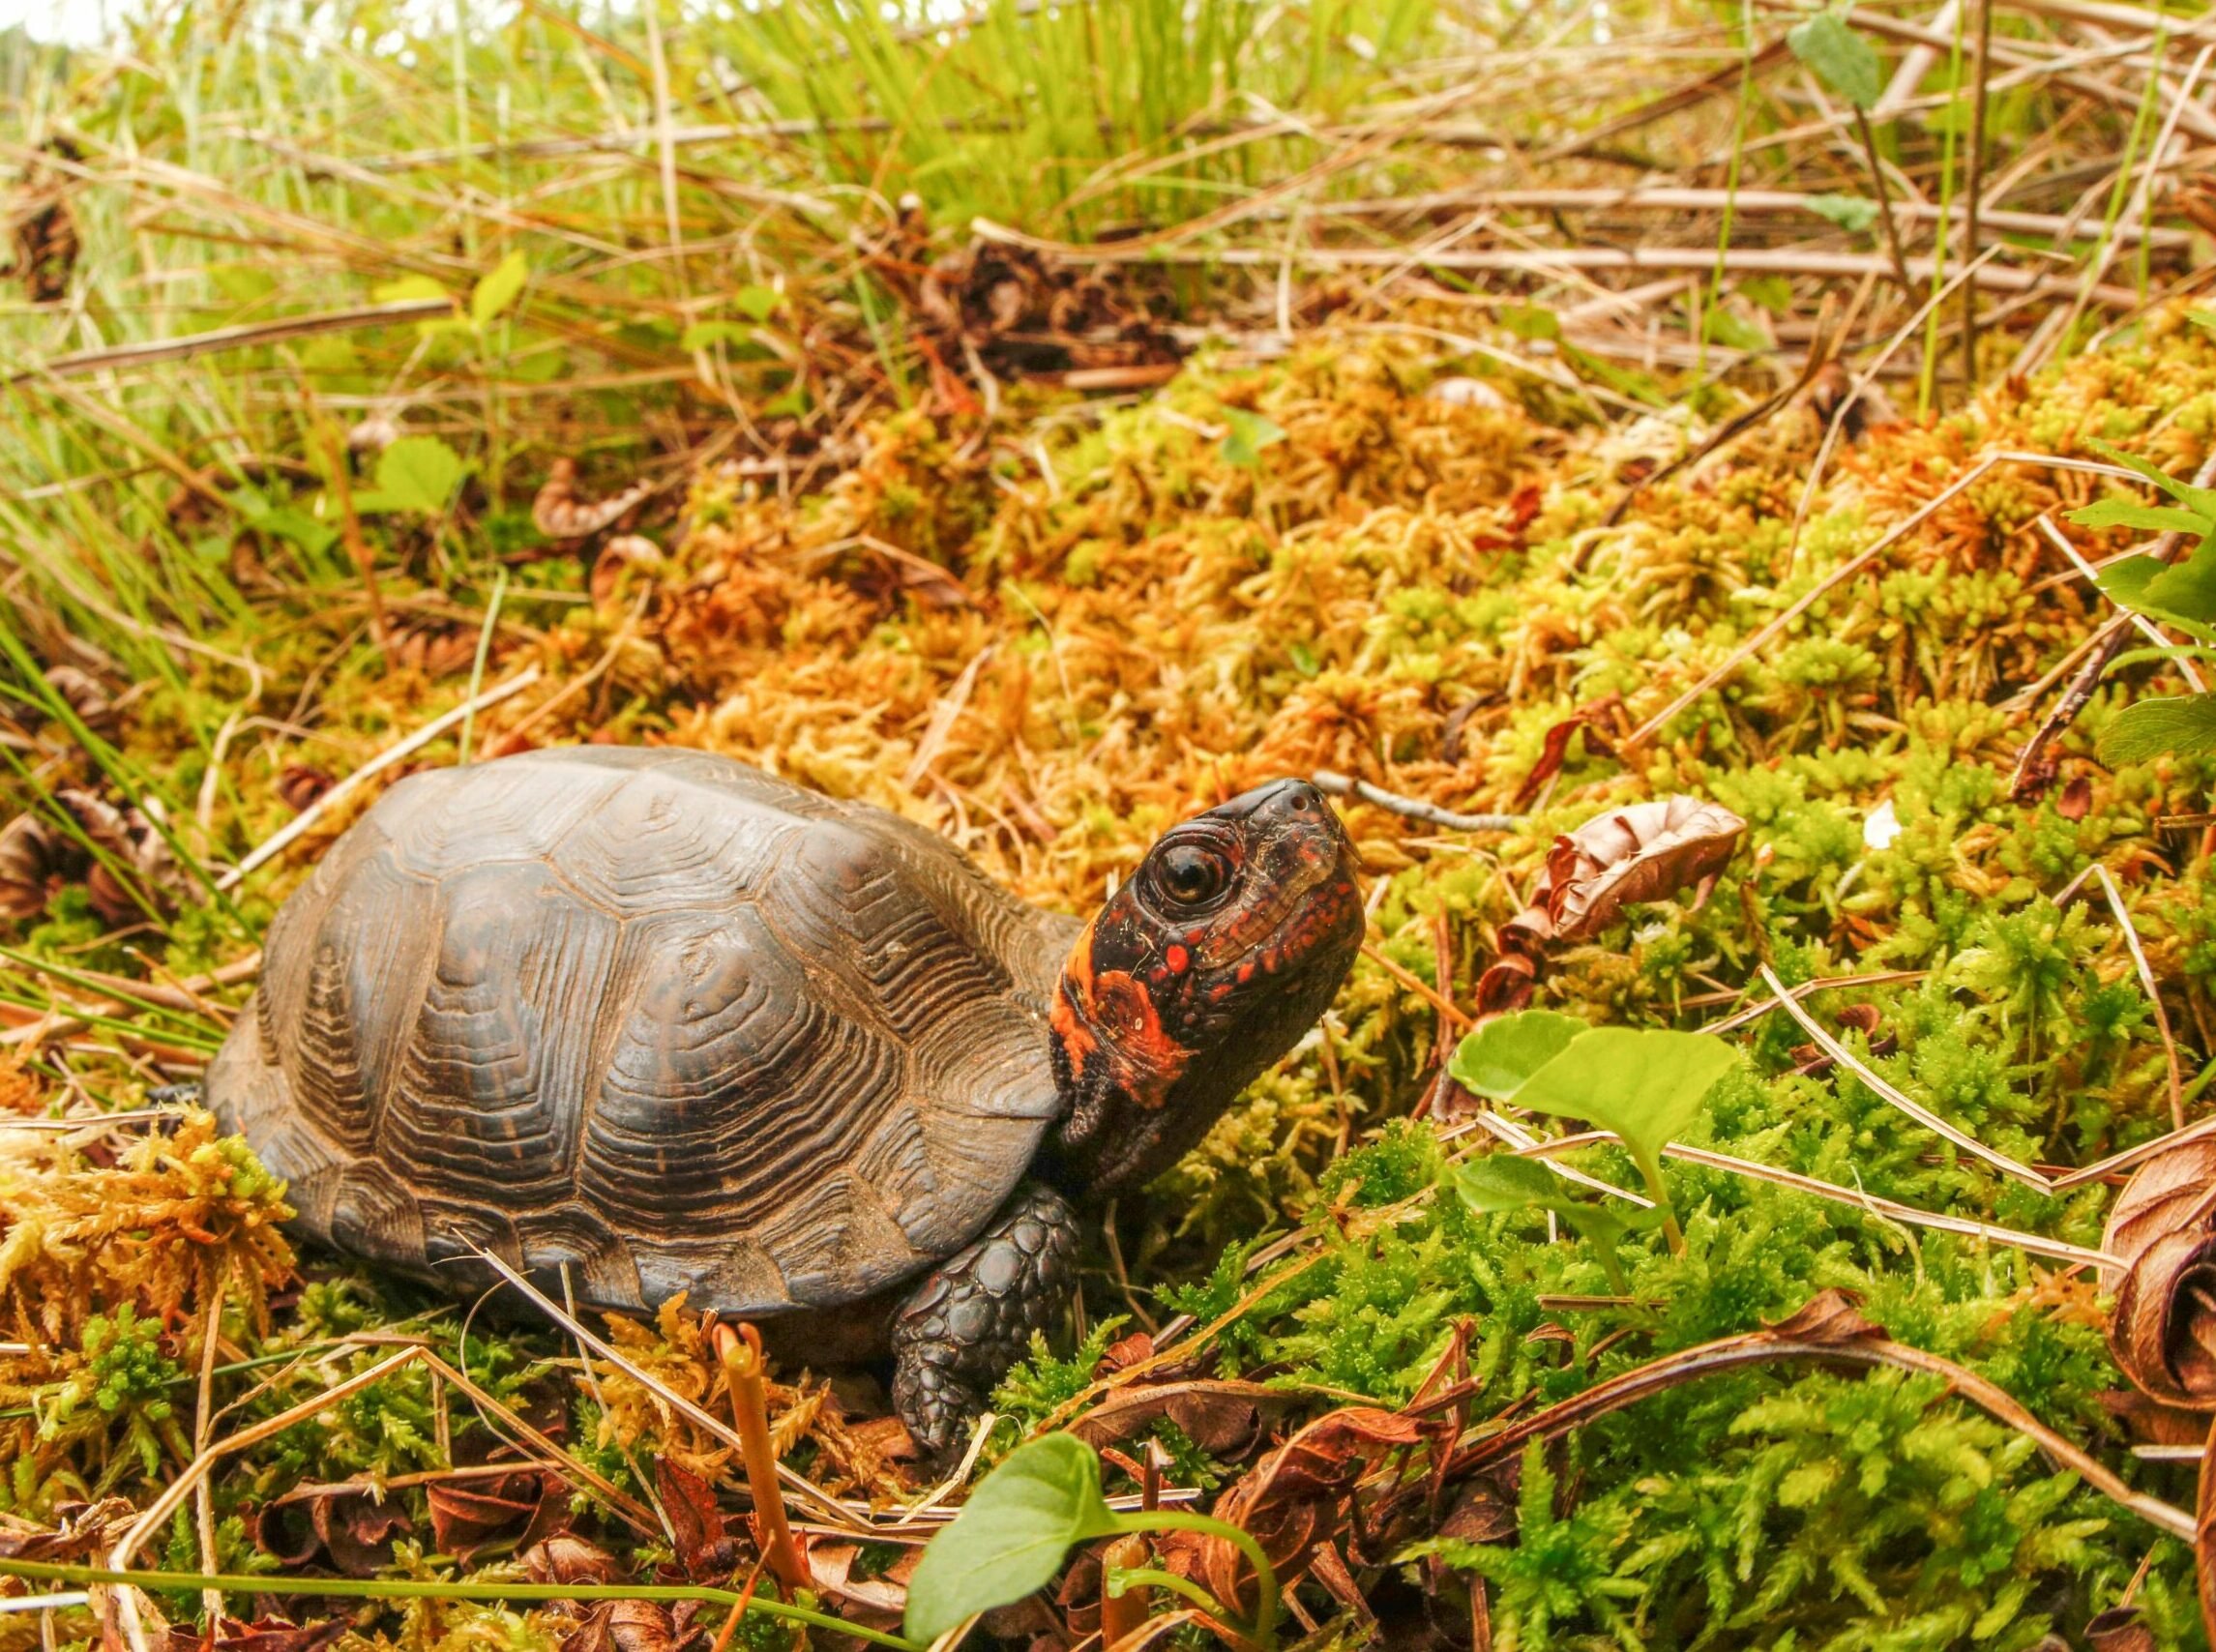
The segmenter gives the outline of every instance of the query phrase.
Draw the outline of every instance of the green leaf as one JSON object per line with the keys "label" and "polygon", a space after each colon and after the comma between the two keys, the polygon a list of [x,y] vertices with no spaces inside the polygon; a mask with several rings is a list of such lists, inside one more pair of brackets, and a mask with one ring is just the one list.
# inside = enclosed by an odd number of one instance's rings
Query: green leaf
{"label": "green leaf", "polygon": [[445,299],[449,296],[446,289],[435,280],[428,276],[413,275],[378,285],[372,289],[372,296],[378,303],[393,304],[428,299]]}
{"label": "green leaf", "polygon": [[783,295],[773,288],[761,285],[746,285],[736,290],[731,296],[731,304],[756,324],[764,321],[784,303]]}
{"label": "green leaf", "polygon": [[1572,1040],[1593,1029],[1579,1018],[1545,1010],[1529,1010],[1490,1020],[1462,1040],[1450,1061],[1449,1076],[1470,1093],[1497,1101],[1508,1101],[1525,1081],[1566,1048]]}
{"label": "green leaf", "polygon": [[311,556],[318,556],[339,539],[338,531],[301,509],[287,504],[248,517],[249,525],[260,531],[286,539],[305,549]]}
{"label": "green leaf", "polygon": [[2212,333],[2216,333],[2216,311],[2208,310],[2189,310],[2186,317],[2189,322]]}
{"label": "green leaf", "polygon": [[431,435],[402,436],[384,449],[377,463],[375,491],[357,499],[357,508],[364,511],[411,511],[435,516],[446,509],[466,469],[461,458],[444,441]]}
{"label": "green leaf", "polygon": [[752,327],[748,324],[727,320],[708,320],[694,323],[686,329],[680,340],[680,349],[689,354],[709,348],[720,342],[751,342]]}
{"label": "green leaf", "polygon": [[1781,275],[1745,277],[1734,285],[1739,295],[1774,314],[1787,314],[1793,306],[1793,294],[1790,280]]}
{"label": "green leaf", "polygon": [[[2122,607],[2179,628],[2202,641],[2216,642],[2216,614],[2207,613],[2208,601],[2201,601],[2196,612],[2182,612],[2160,602],[2156,583],[2178,572],[2190,576],[2181,589],[2184,601],[2195,603],[2194,565],[2208,555],[2205,543],[2188,561],[2184,569],[2174,569],[2152,555],[2139,555],[2113,562],[2096,573],[2095,586]],[[2180,587],[2163,587],[2175,592]]]}
{"label": "green leaf", "polygon": [[1019,1447],[982,1482],[955,1520],[931,1540],[909,1584],[904,1625],[909,1637],[930,1642],[969,1615],[1020,1599],[1050,1580],[1073,1545],[1123,1529],[1102,1495],[1099,1459],[1089,1446],[1068,1434],[1049,1434]]}
{"label": "green leaf", "polygon": [[2216,624],[2216,544],[2205,538],[2185,557],[2164,566],[2143,585],[2142,596],[2149,611],[2180,617],[2187,624],[2201,628]]}
{"label": "green leaf", "polygon": [[1223,443],[1222,451],[1226,462],[1247,467],[1258,466],[1260,451],[1286,440],[1286,431],[1264,416],[1239,409],[1225,409],[1224,417],[1230,428]]}
{"label": "green leaf", "polygon": [[1809,211],[1851,233],[1860,233],[1870,228],[1877,220],[1880,210],[1876,201],[1863,197],[1840,194],[1824,193],[1808,196],[1805,203]]}
{"label": "green leaf", "polygon": [[1865,112],[1876,103],[1883,90],[1882,69],[1876,50],[1838,13],[1828,11],[1794,27],[1787,35],[1788,44],[1794,56],[1810,68],[1827,87]]}
{"label": "green leaf", "polygon": [[1714,1036],[1665,1029],[1592,1028],[1574,1040],[1514,1093],[1515,1105],[1554,1115],[1585,1119],[1619,1135],[1636,1157],[1650,1165],[1658,1160],[1661,1147],[1695,1122],[1705,1094],[1741,1059],[1735,1047]]}
{"label": "green leaf", "polygon": [[2088,439],[2088,445],[2110,461],[2135,472],[2191,510],[2207,516],[2216,517],[2216,488],[2198,487],[2174,478],[2148,461],[2099,439]]}
{"label": "green leaf", "polygon": [[2195,757],[2216,754],[2216,694],[2206,693],[2140,700],[2122,708],[2103,731],[2096,745],[2101,761],[2117,766],[2141,762],[2171,753]]}
{"label": "green leaf", "polygon": [[1767,351],[1773,343],[1767,334],[1756,323],[1723,307],[1713,307],[1706,312],[1703,322],[1703,333],[1708,341],[1750,353]]}
{"label": "green leaf", "polygon": [[521,293],[529,279],[530,271],[527,259],[520,251],[513,251],[498,265],[476,282],[471,294],[470,313],[473,324],[482,329],[510,307]]}
{"label": "green leaf", "polygon": [[1455,1173],[1455,1189],[1466,1208],[1481,1214],[1554,1206],[1571,1202],[1559,1185],[1559,1179],[1538,1163],[1504,1152],[1494,1152],[1462,1165]]}
{"label": "green leaf", "polygon": [[2091,527],[2125,526],[2159,532],[2174,531],[2205,536],[2216,529],[2216,519],[2175,507],[2150,506],[2124,499],[2106,499],[2065,514],[2065,519],[2077,525]]}
{"label": "green leaf", "polygon": [[1514,336],[1529,340],[1553,340],[1560,337],[1560,323],[1556,312],[1542,306],[1513,304],[1501,307],[1495,313],[1498,323]]}

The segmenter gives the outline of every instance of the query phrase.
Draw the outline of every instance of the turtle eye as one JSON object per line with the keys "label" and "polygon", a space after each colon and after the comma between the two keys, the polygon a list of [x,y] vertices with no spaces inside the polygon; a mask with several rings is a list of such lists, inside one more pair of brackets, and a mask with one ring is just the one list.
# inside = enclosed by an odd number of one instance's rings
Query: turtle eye
{"label": "turtle eye", "polygon": [[1191,844],[1177,844],[1167,849],[1160,860],[1157,881],[1167,896],[1178,905],[1199,906],[1219,895],[1230,880],[1230,868],[1226,857],[1216,851]]}

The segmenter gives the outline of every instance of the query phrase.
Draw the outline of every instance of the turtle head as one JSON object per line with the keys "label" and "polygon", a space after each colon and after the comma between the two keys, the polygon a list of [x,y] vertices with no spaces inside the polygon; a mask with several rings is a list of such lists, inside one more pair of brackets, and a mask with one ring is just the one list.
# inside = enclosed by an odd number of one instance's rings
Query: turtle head
{"label": "turtle head", "polygon": [[1053,1062],[1065,1110],[1047,1149],[1049,1173],[1077,1195],[1097,1198],[1141,1186],[1195,1144],[1250,1080],[1288,1050],[1330,1004],[1356,954],[1364,927],[1354,850],[1332,810],[1314,786],[1288,780],[1258,788],[1175,826],[1155,843],[1136,872],[1116,890],[1077,941],[1064,966],[1053,1008]]}

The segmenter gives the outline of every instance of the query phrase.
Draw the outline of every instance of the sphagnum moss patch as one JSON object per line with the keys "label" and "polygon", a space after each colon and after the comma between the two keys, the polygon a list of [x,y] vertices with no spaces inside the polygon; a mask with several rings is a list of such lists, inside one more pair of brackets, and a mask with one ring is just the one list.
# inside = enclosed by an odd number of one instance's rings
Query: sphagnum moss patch
{"label": "sphagnum moss patch", "polygon": [[[1835,452],[1795,533],[1821,426],[1797,404],[1607,518],[1650,440],[1581,423],[1428,394],[1452,365],[1359,335],[1310,342],[1264,371],[1194,367],[1152,401],[1055,425],[1042,443],[978,445],[914,412],[875,425],[861,462],[796,501],[733,473],[702,478],[669,566],[496,663],[545,679],[476,719],[479,752],[588,736],[694,744],[927,821],[1033,900],[1084,909],[1170,818],[1270,776],[1333,769],[1460,811],[1510,811],[1566,719],[1587,719],[1510,835],[1452,834],[1359,802],[1344,811],[1373,878],[1373,944],[1329,1018],[1094,1256],[1088,1306],[1135,1330],[1183,1312],[1216,1326],[1197,1374],[1275,1382],[1311,1412],[1354,1401],[1400,1407],[1455,1360],[1473,1423],[1564,1399],[1656,1357],[1778,1321],[1836,1286],[1904,1342],[1964,1364],[2148,1490],[2190,1502],[2188,1471],[2131,1458],[2134,1425],[2086,1269],[1680,1160],[1660,1170],[1683,1236],[1626,1232],[1607,1258],[1535,1209],[1480,1210],[1454,1191],[1475,1138],[1404,1114],[1456,1116],[1433,993],[1465,1005],[1558,833],[1610,807],[1683,792],[1725,804],[1748,829],[1714,895],[1648,903],[1546,959],[1531,1003],[1597,1025],[1691,1028],[1758,1003],[1764,966],[1788,986],[1875,974],[1805,1001],[1860,1063],[1990,1147],[2031,1165],[2081,1165],[2170,1128],[2166,1055],[2123,937],[2096,889],[2054,902],[2093,861],[2112,870],[2193,1080],[2215,1044],[2216,937],[2201,829],[2159,825],[2205,807],[2209,765],[2168,757],[2110,770],[2091,753],[2116,705],[2166,687],[2159,663],[2130,666],[2078,720],[2047,800],[2010,803],[2008,776],[2045,703],[2016,701],[2106,616],[2038,526],[2117,486],[2031,464],[1996,467],[1641,744],[1624,739],[1771,619],[1996,448],[2085,457],[2099,439],[2189,474],[2216,430],[2216,346],[2172,311],[2120,341],[1929,423],[1882,427]],[[2031,1648],[2130,1597],[2162,1646],[2200,1643],[2189,1551],[2048,1464],[2026,1438],[1913,1373],[1743,1369],[1668,1391],[1523,1456],[1482,1511],[1363,1574],[1381,1612],[1403,1611],[1426,1583],[1458,1612],[1482,1579],[1496,1646]],[[582,1375],[559,1336],[482,1320],[320,1256],[298,1290],[251,1159],[192,1125],[148,1139],[8,1134],[0,1271],[23,1354],[0,1352],[0,1510],[44,1527],[104,1491],[144,1504],[179,1467],[212,1309],[219,1429],[268,1416],[375,1362],[383,1338],[418,1334],[628,1495],[670,1496],[656,1461],[716,1477],[729,1454],[613,1367]],[[1949,1148],[1769,1013],[1735,1034],[1746,1055],[1677,1140],[1904,1205],[2095,1249],[2111,1190],[2040,1193]],[[490,1426],[419,1370],[253,1447],[216,1475],[205,1531],[184,1519],[157,1558],[233,1573],[271,1563],[261,1512],[291,1490],[363,1475],[390,1483],[392,1575],[440,1578],[430,1489],[490,1452]],[[864,1414],[795,1372],[775,1401],[795,1464],[835,1489],[884,1497],[896,1474]],[[369,1605],[348,1634],[382,1643],[552,1645],[571,1615],[428,1600],[400,1616]],[[697,1327],[670,1316],[617,1338],[629,1357],[688,1400],[724,1403]],[[1094,1373],[1049,1357],[1003,1392],[1018,1420],[1068,1419]],[[1240,1469],[1164,1422],[1172,1478],[1234,1482]],[[392,701],[355,708],[364,756],[428,713]],[[352,805],[252,888],[250,917],[294,881]],[[1641,1185],[1628,1157],[1603,1144],[1562,1162],[1625,1188]],[[644,1541],[580,1492],[580,1528],[619,1552]],[[162,688],[120,737],[144,761],[159,756]],[[252,796],[212,817],[256,839],[277,817]],[[81,936],[50,924],[15,938],[53,962]],[[0,1645],[36,1644],[35,1622],[0,1616]],[[67,1098],[53,1070],[19,1108]]]}

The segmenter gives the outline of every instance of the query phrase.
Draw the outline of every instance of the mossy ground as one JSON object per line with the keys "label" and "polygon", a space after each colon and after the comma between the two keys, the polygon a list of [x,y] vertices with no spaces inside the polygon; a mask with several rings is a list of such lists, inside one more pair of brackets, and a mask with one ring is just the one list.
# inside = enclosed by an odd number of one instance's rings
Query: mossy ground
{"label": "mossy ground", "polygon": [[[701,478],[666,553],[583,600],[584,566],[557,558],[519,569],[509,597],[541,629],[492,645],[485,682],[537,664],[542,682],[473,720],[478,754],[581,738],[697,745],[930,823],[1030,900],[1081,912],[1167,822],[1268,777],[1332,768],[1458,810],[1508,810],[1559,723],[1590,707],[1620,739],[1820,579],[1997,447],[2081,457],[2097,437],[2186,474],[2216,439],[2216,339],[2167,310],[2103,348],[1937,419],[1880,427],[1839,450],[1805,502],[1822,422],[1798,402],[1610,516],[1627,486],[1690,446],[1683,415],[1606,419],[1508,376],[1475,398],[1436,391],[1471,364],[1374,332],[1311,338],[1267,369],[1198,364],[1135,406],[1017,409],[992,426],[915,409],[871,426],[861,460],[798,498],[733,473]],[[2099,600],[2035,525],[2113,485],[2011,464],[1965,490],[1628,756],[1578,739],[1515,835],[1450,834],[1364,804],[1344,811],[1374,884],[1373,944],[1324,1022],[1098,1251],[1089,1315],[1224,1313],[1244,1287],[1218,1256],[1275,1229],[1314,1260],[1212,1343],[1216,1366],[1285,1384],[1317,1408],[1351,1396],[1403,1403],[1465,1333],[1478,1418],[1562,1397],[1656,1355],[1784,1317],[1823,1286],[1849,1285],[1895,1337],[1965,1363],[2149,1488],[2189,1503],[2188,1469],[2133,1462],[2088,1273],[1714,1169],[1669,1169],[1687,1247],[1628,1239],[1621,1297],[1593,1252],[1530,1216],[1474,1216],[1441,1189],[1444,1165],[1473,1143],[1411,1122],[1450,1040],[1425,988],[1464,1004],[1554,836],[1611,806],[1687,790],[1728,804],[1750,828],[1713,900],[1658,901],[1550,959],[1533,1001],[1608,1024],[1695,1026],[1759,1000],[1762,963],[1790,983],[1892,971],[1913,978],[1818,991],[1810,1008],[1872,1066],[1966,1132],[2028,1164],[2082,1165],[2171,1127],[2165,1047],[2106,904],[2053,899],[2096,860],[2117,878],[2192,1079],[2216,1045],[2216,922],[2202,831],[2157,824],[2205,807],[2208,767],[2171,759],[2112,772],[2089,753],[2114,703],[2166,687],[2157,664],[2129,669],[2077,722],[2051,799],[2011,804],[2007,778],[2045,703],[2020,697],[2104,618]],[[1436,1540],[1450,1575],[1487,1579],[1496,1646],[2031,1649],[2131,1595],[2165,1647],[2200,1644],[2189,1556],[1924,1378],[1749,1372],[1709,1378],[1607,1419],[1523,1464],[1513,1535]],[[415,1334],[632,1492],[650,1454],[727,1477],[729,1456],[612,1371],[588,1394],[557,1337],[488,1325],[327,1255],[291,1259],[270,1225],[280,1196],[245,1155],[191,1126],[117,1155],[108,1137],[0,1135],[0,1286],[21,1352],[0,1359],[0,1510],[35,1522],[108,1493],[147,1502],[192,1449],[202,1325],[218,1316],[217,1432],[277,1413]],[[1852,1190],[2094,1248],[2111,1190],[2042,1197],[1963,1158],[1842,1072],[1800,1073],[1802,1033],[1773,1013],[1741,1035],[1752,1059],[1690,1140]],[[166,1557],[234,1572],[279,1564],[253,1537],[255,1513],[300,1484],[439,1473],[491,1443],[465,1404],[420,1371],[390,1379],[225,1462],[201,1530],[181,1512]],[[347,612],[304,617],[290,645],[256,651],[279,690],[322,707],[314,739],[274,732],[210,794],[216,841],[256,841],[289,815],[276,783],[287,763],[346,770],[466,693],[471,660],[357,671]],[[348,803],[220,915],[171,922],[164,961],[181,976],[231,958],[365,798]],[[562,1615],[428,1603],[363,1611],[350,1634],[418,1647],[550,1645]],[[807,1385],[783,1392],[801,1466],[866,1496],[898,1484],[877,1437]],[[227,667],[206,661],[126,708],[123,751],[192,795],[210,754],[172,746],[179,706]],[[18,1112],[137,1094],[147,1074],[62,1052],[7,1092]],[[623,1336],[681,1394],[719,1405],[722,1379],[694,1327],[675,1316]],[[48,962],[131,964],[75,891],[15,941]],[[445,1577],[422,1486],[405,1486],[395,1576]],[[1019,1375],[1003,1400],[1033,1422],[1082,1388],[1090,1369],[1048,1363]],[[1625,1185],[1629,1162],[1598,1147],[1573,1163]],[[36,1644],[35,1619],[0,1616],[0,1649]],[[1182,1471],[1230,1480],[1173,1433]],[[1382,1604],[1407,1592],[1391,1567],[1370,1578]]]}

